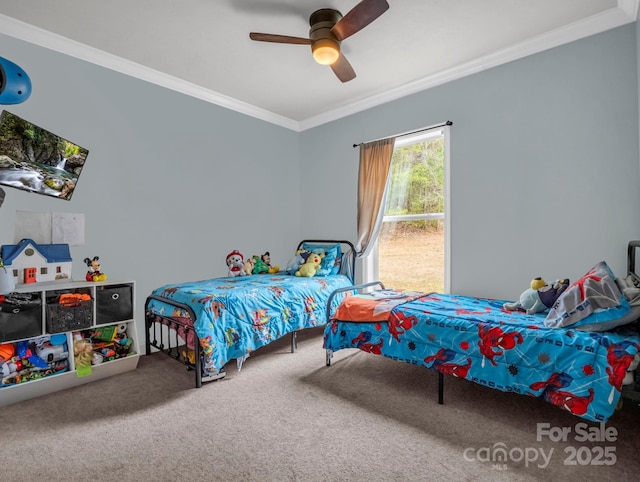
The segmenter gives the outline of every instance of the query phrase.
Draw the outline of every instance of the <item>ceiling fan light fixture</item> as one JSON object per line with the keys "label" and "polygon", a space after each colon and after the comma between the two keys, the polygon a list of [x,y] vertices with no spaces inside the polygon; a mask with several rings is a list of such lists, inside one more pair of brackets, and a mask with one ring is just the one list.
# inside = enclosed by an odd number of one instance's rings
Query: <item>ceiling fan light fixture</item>
{"label": "ceiling fan light fixture", "polygon": [[338,42],[332,39],[324,38],[326,39],[319,39],[314,42],[312,46],[312,53],[316,62],[322,65],[330,65],[336,62],[340,55],[340,51]]}
{"label": "ceiling fan light fixture", "polygon": [[385,0],[361,0],[344,16],[334,8],[322,8],[315,11],[309,16],[309,34],[308,38],[254,32],[250,32],[250,39],[257,41],[290,44],[301,44],[310,45],[314,59],[318,63],[322,65],[329,65],[336,76],[343,83],[354,79],[356,75],[352,67],[340,50],[341,42],[368,26],[388,9],[390,4]]}

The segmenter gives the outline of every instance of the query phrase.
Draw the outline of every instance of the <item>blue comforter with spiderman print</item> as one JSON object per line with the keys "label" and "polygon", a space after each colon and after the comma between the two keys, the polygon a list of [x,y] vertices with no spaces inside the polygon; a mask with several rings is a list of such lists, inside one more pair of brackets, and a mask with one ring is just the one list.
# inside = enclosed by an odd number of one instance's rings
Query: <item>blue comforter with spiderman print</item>
{"label": "blue comforter with spiderman print", "polygon": [[357,322],[333,319],[325,328],[324,347],[332,351],[353,348],[422,366],[500,390],[538,397],[587,420],[605,422],[613,414],[621,394],[622,382],[627,369],[640,347],[640,337],[635,329],[623,327],[607,332],[586,332],[568,328],[548,328],[544,326],[545,314],[528,315],[523,312],[510,312],[503,309],[504,301],[442,294],[426,294],[421,297],[392,308],[387,322]]}

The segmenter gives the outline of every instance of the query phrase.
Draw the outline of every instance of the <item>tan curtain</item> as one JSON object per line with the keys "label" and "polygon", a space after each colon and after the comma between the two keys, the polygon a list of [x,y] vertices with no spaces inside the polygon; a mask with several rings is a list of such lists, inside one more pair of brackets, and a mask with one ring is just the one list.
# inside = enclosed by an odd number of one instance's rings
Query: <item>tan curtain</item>
{"label": "tan curtain", "polygon": [[383,203],[385,195],[392,155],[394,150],[395,138],[389,138],[360,145],[360,154],[358,184],[357,229],[358,237],[356,247],[359,257],[366,256],[372,248],[379,232],[382,221],[384,208]]}

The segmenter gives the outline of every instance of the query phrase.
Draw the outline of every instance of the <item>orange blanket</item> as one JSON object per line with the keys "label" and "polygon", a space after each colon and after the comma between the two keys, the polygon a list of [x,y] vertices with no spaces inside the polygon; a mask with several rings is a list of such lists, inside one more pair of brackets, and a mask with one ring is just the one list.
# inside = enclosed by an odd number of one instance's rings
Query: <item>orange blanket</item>
{"label": "orange blanket", "polygon": [[352,295],[345,298],[338,307],[334,316],[334,320],[350,322],[384,322],[388,321],[389,314],[394,307],[426,295],[426,293],[400,290],[385,289],[383,290],[377,290],[366,293]]}

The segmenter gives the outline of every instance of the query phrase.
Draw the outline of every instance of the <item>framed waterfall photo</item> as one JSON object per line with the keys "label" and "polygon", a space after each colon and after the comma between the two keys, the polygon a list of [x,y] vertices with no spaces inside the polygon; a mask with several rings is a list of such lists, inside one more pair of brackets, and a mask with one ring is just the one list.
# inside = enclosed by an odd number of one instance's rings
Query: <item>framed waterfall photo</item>
{"label": "framed waterfall photo", "polygon": [[0,118],[0,185],[67,200],[71,199],[88,155],[88,150],[6,111],[2,111]]}

